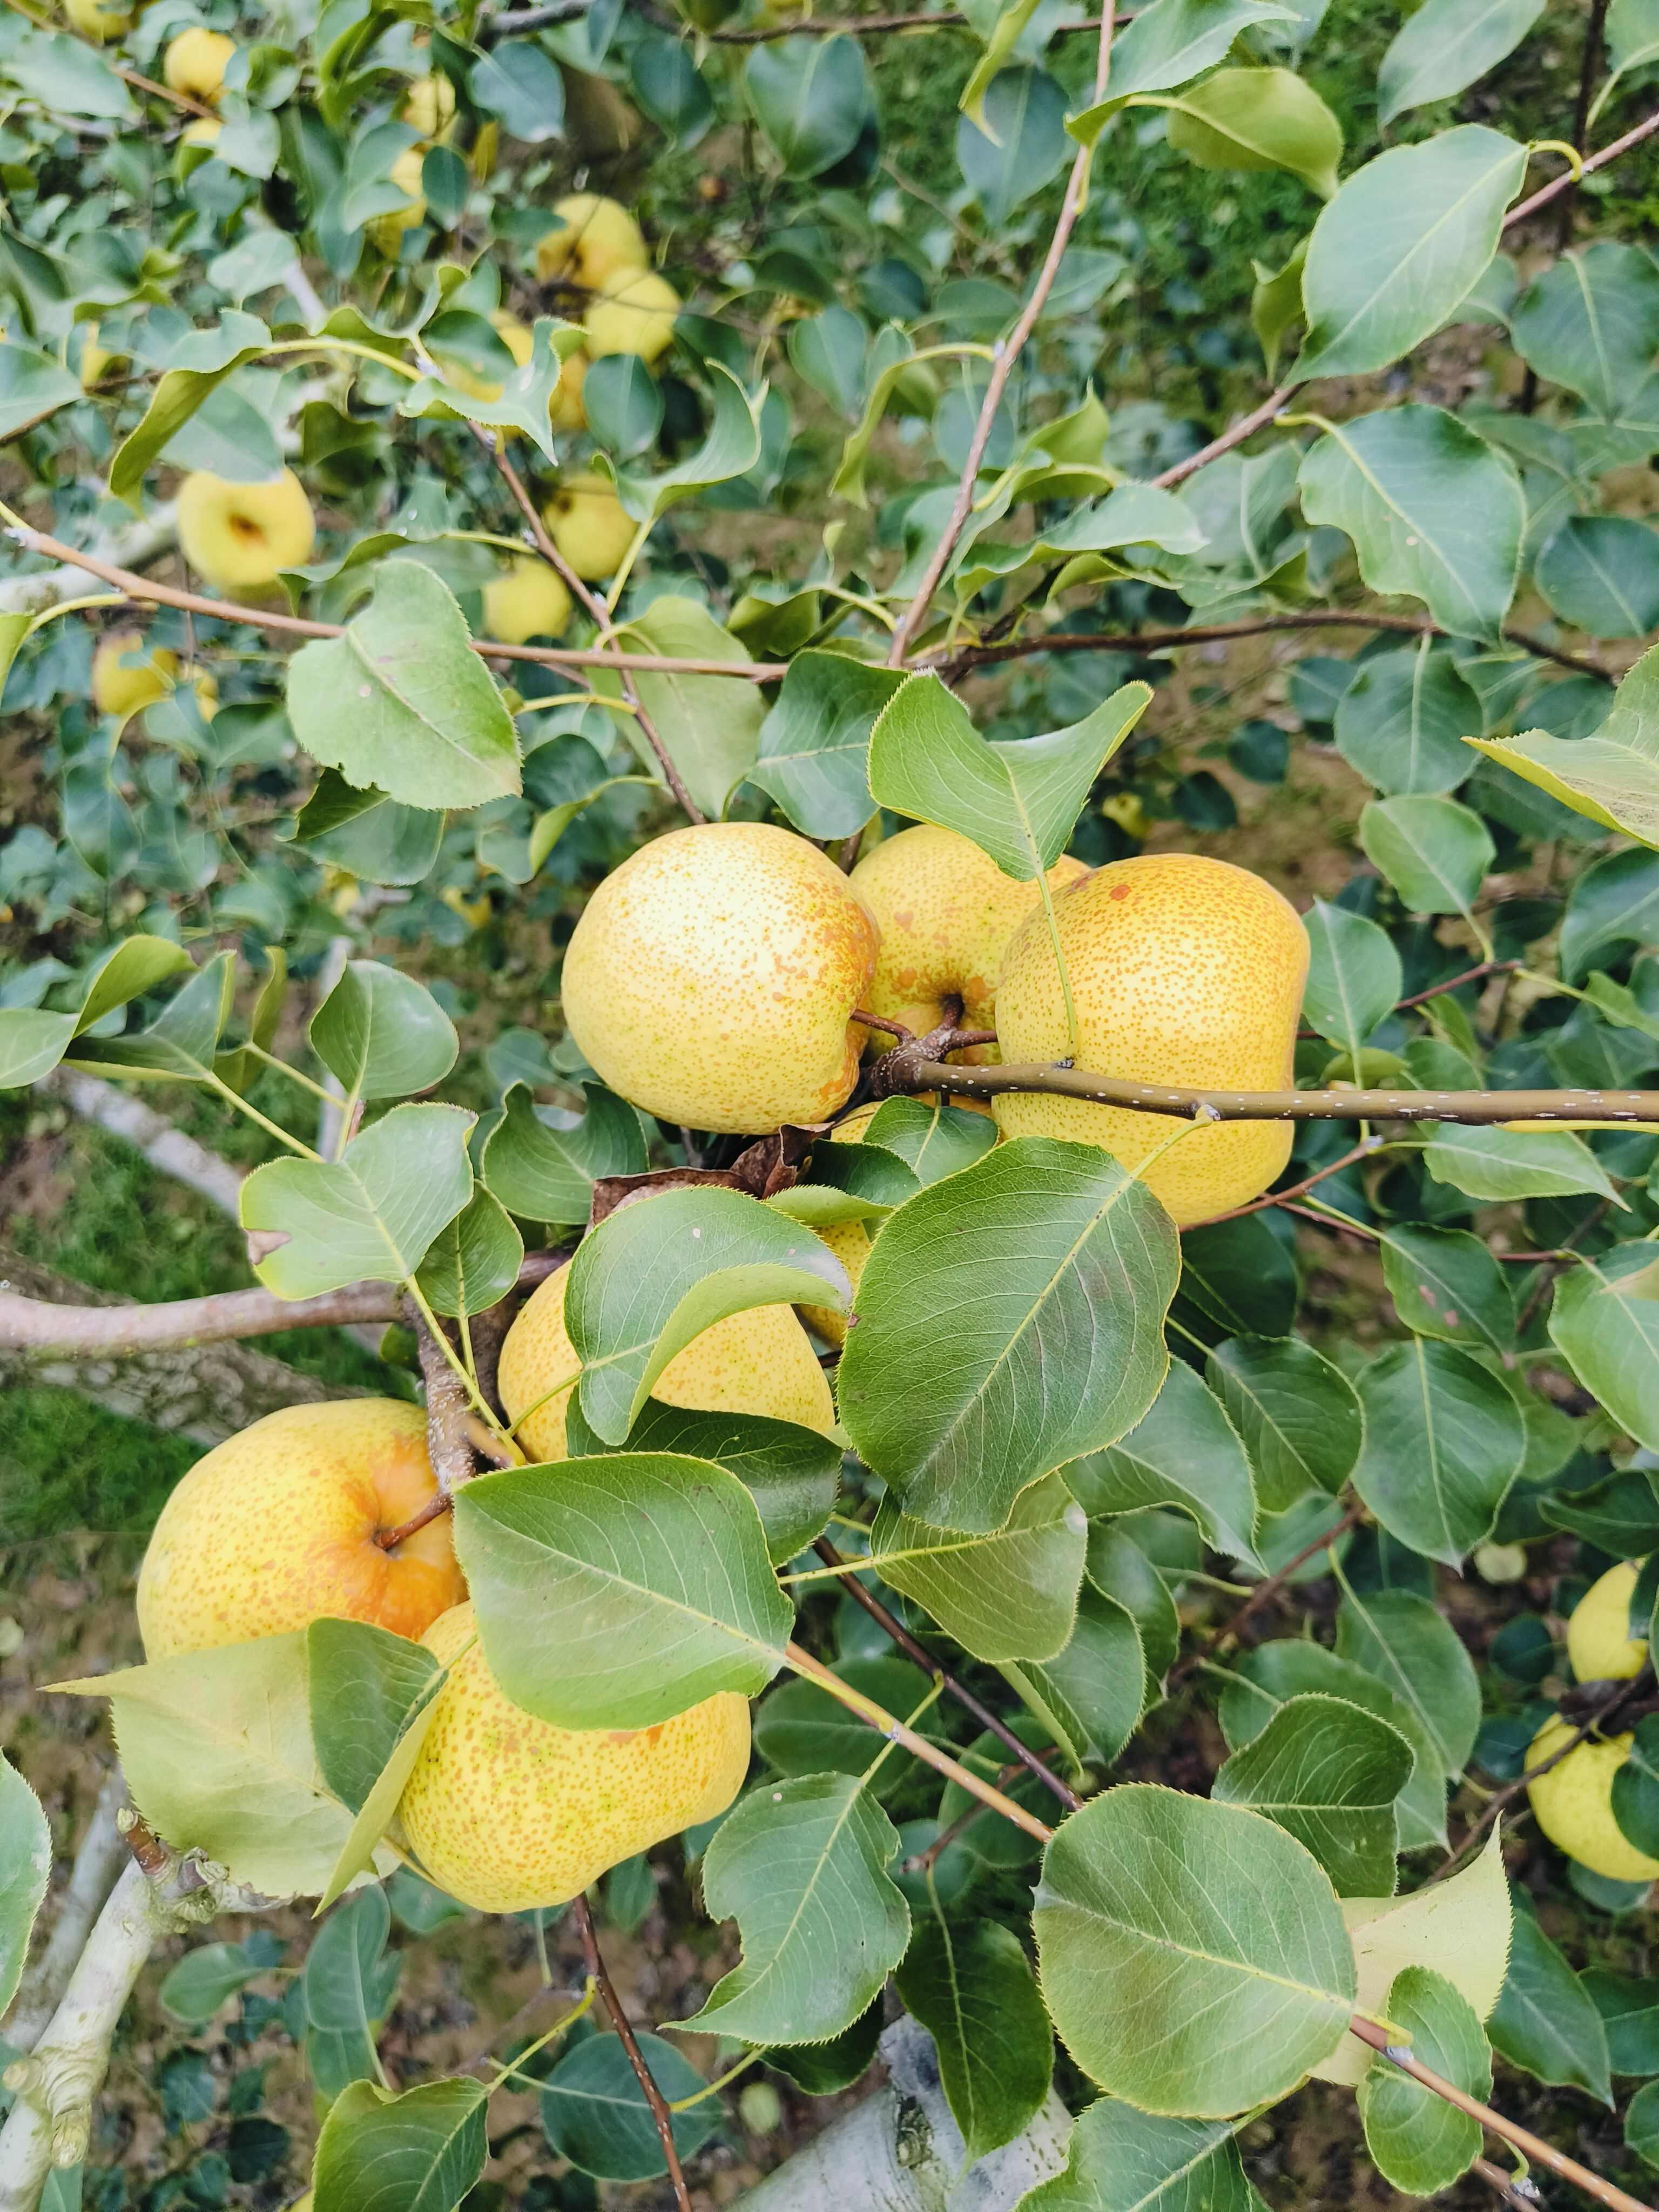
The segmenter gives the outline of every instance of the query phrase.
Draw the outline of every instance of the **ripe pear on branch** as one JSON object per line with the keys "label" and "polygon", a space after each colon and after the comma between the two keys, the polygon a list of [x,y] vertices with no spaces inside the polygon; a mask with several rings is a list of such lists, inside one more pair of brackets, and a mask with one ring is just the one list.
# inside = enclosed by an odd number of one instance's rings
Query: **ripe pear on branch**
{"label": "ripe pear on branch", "polygon": [[274,478],[245,483],[229,480],[208,471],[193,471],[181,484],[178,501],[179,543],[186,561],[210,583],[226,592],[260,592],[269,588],[284,569],[298,567],[309,559],[315,539],[315,520],[306,489],[292,471],[285,468]]}
{"label": "ripe pear on branch", "polygon": [[[1632,1749],[1633,1735],[1626,1732],[1571,1741],[1577,1730],[1559,1713],[1544,1723],[1529,1746],[1525,1765],[1530,1770],[1571,1747],[1528,1784],[1528,1798],[1540,1829],[1568,1856],[1608,1879],[1635,1882],[1659,1878],[1659,1861],[1639,1849],[1624,1832],[1613,1812],[1613,1784]],[[1630,1607],[1641,1571],[1639,1562],[1624,1561],[1604,1572],[1576,1606],[1567,1625],[1568,1659],[1579,1682],[1633,1681],[1648,1666],[1648,1639],[1631,1634]]]}

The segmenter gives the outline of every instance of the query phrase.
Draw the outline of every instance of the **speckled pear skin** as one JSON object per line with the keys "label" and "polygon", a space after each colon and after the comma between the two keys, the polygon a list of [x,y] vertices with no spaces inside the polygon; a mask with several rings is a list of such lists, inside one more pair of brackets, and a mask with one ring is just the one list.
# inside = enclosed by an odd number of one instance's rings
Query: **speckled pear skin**
{"label": "speckled pear skin", "polygon": [[[1264,879],[1232,864],[1194,854],[1142,855],[1103,866],[1055,896],[1056,927],[1079,1016],[1079,1065],[1104,1074],[1174,1085],[1256,1090],[1289,1088],[1308,958],[1307,938],[1295,909]],[[1187,1134],[1145,1178],[1179,1226],[1248,1202],[1269,1188],[1289,1158],[1293,1126],[1286,1121],[1217,1123]],[[1062,995],[1049,932],[1040,910],[1028,918],[1010,943],[998,986],[998,1027],[1003,1060],[1012,1063],[1060,1060],[1069,1052]],[[1135,1168],[1178,1126],[1169,1118],[1037,1094],[1009,1094],[994,1101],[995,1117],[1005,1137],[1033,1134],[1096,1144]]]}
{"label": "speckled pear skin", "polygon": [[[663,1402],[691,1410],[760,1413],[830,1434],[835,1424],[833,1400],[823,1370],[792,1306],[778,1304],[745,1310],[712,1325],[675,1356],[653,1386],[652,1395]],[[502,1346],[497,1379],[502,1402],[522,1447],[535,1462],[566,1458],[566,1411],[580,1365],[565,1327],[564,1307],[568,1262],[538,1287],[513,1324]],[[550,1385],[567,1376],[570,1385],[538,1406]]]}
{"label": "speckled pear skin", "polygon": [[[849,881],[876,921],[881,943],[867,1007],[923,1035],[941,1022],[947,996],[962,1000],[963,1027],[995,1029],[997,981],[1010,939],[1028,915],[1042,903],[1039,885],[1007,877],[972,841],[950,830],[924,823],[885,840],[858,863]],[[1064,855],[1047,874],[1052,889],[1079,880],[1089,872],[1083,861]],[[956,1057],[966,1062],[995,1060],[996,1047],[970,1048]],[[876,1032],[866,1033],[876,1051],[888,1050],[895,1041]]]}
{"label": "speckled pear skin", "polygon": [[398,1808],[404,1837],[428,1876],[462,1903],[487,1912],[510,1912],[564,1904],[621,1861],[725,1810],[743,1784],[750,1752],[747,1699],[733,1692],[718,1693],[677,1716],[639,1731],[562,1729],[537,1718],[508,1700],[492,1676],[476,1635],[473,1607],[464,1603],[435,1621],[422,1640],[441,1663],[453,1667]]}
{"label": "speckled pear skin", "polygon": [[165,1504],[143,1559],[136,1593],[139,1627],[150,1660],[292,1632],[323,1616],[366,1620],[413,1639],[465,1595],[465,1583],[454,1557],[448,1517],[440,1517],[386,1553],[373,1540],[377,1530],[401,1526],[429,1501],[437,1486],[427,1452],[425,1414],[401,1400],[364,1399],[287,1407],[268,1416],[213,1449],[181,1479]]}
{"label": "speckled pear skin", "polygon": [[751,1134],[823,1120],[845,1103],[855,1083],[860,1038],[848,1018],[864,1001],[875,967],[878,933],[869,914],[836,866],[809,842],[772,824],[711,822],[672,832],[639,848],[599,886],[579,920],[565,957],[561,989],[566,1022],[579,1048],[610,1088],[646,1111],[695,1129]]}

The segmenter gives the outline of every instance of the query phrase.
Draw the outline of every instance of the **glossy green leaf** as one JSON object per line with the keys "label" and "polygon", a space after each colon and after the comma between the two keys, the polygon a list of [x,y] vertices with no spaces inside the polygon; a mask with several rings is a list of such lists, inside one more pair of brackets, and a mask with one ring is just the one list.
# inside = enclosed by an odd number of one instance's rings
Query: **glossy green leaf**
{"label": "glossy green leaf", "polygon": [[1512,1395],[1500,1379],[1456,1346],[1419,1339],[1389,1349],[1363,1366],[1355,1379],[1365,1414],[1365,1443],[1352,1479],[1358,1494],[1378,1521],[1412,1549],[1454,1566],[1490,1534],[1504,1495],[1521,1467],[1525,1448],[1525,1429]]}
{"label": "glossy green leaf", "polygon": [[871,1547],[884,1581],[917,1603],[972,1656],[985,1662],[1054,1659],[1066,1646],[1073,1632],[1087,1543],[1085,1515],[1057,1472],[1029,1486],[1015,1498],[1008,1520],[1000,1530],[973,1534],[933,1528],[903,1513],[889,1497],[884,1500],[871,1534]]}
{"label": "glossy green leaf", "polygon": [[1172,1360],[1157,1399],[1135,1427],[1111,1447],[1067,1465],[1065,1480],[1089,1515],[1116,1514],[1147,1507],[1173,1506],[1193,1518],[1212,1550],[1255,1563],[1256,1504],[1251,1468],[1243,1443],[1223,1403],[1187,1364]]}
{"label": "glossy green leaf", "polygon": [[1559,1948],[1545,1934],[1530,1910],[1515,1911],[1508,1975],[1487,2027],[1492,2043],[1504,2057],[1545,2082],[1582,2088],[1609,2106],[1612,2101],[1607,2039],[1599,2013]]}
{"label": "glossy green leaf", "polygon": [[791,660],[781,688],[760,730],[758,755],[749,778],[772,796],[793,824],[805,836],[823,838],[846,837],[864,825],[874,809],[866,771],[871,730],[884,706],[906,680],[901,672],[872,667],[836,653],[806,650]]}
{"label": "glossy green leaf", "polygon": [[1543,12],[1544,0],[1425,0],[1425,4],[1401,26],[1383,58],[1378,77],[1378,120],[1385,125],[1409,109],[1451,98],[1496,67],[1526,38]]}
{"label": "glossy green leaf", "polygon": [[1387,1589],[1362,1593],[1348,1588],[1337,1618],[1336,1654],[1374,1675],[1404,1701],[1448,1778],[1461,1774],[1473,1749],[1481,1717],[1480,1689],[1471,1659],[1457,1633],[1431,1601],[1408,1590]]}
{"label": "glossy green leaf", "polygon": [[1651,1856],[1659,1843],[1659,1716],[1647,1715],[1637,1723],[1628,1755],[1612,1778],[1611,1805],[1616,1824],[1626,1840]]}
{"label": "glossy green leaf", "polygon": [[981,1918],[958,1926],[937,1917],[920,1927],[895,1978],[899,1997],[933,2039],[947,2103],[961,2132],[967,2160],[976,2161],[1018,2135],[1044,2103],[1053,2069],[1053,2039],[1042,2000],[1018,1940],[1001,1924]]}
{"label": "glossy green leaf", "polygon": [[331,1792],[353,1812],[360,1810],[413,1716],[428,1700],[442,1669],[424,1646],[366,1621],[326,1618],[313,1621],[305,1632],[310,1722],[319,1767]]}
{"label": "glossy green leaf", "polygon": [[270,1957],[243,1942],[220,1942],[200,1944],[187,1951],[166,1974],[157,1992],[158,2001],[170,2019],[195,2031],[204,2027],[251,1982],[271,1971]]}
{"label": "glossy green leaf", "polygon": [[1423,1158],[1431,1176],[1484,1202],[1504,1202],[1516,1199],[1558,1196],[1589,1192],[1611,1199],[1615,1194],[1604,1170],[1580,1137],[1567,1129],[1464,1126],[1440,1122],[1431,1125]]}
{"label": "glossy green leaf", "polygon": [[1467,779],[1470,772],[1465,737],[1481,729],[1480,703],[1451,655],[1425,638],[1416,647],[1377,655],[1361,665],[1335,705],[1334,735],[1339,751],[1355,770],[1385,794],[1449,792]]}
{"label": "glossy green leaf", "polygon": [[1469,914],[1497,853],[1490,833],[1479,814],[1448,797],[1423,794],[1371,801],[1362,812],[1359,827],[1360,842],[1366,854],[1412,911],[1425,914]]}
{"label": "glossy green leaf", "polygon": [[1514,1350],[1516,1305],[1504,1270],[1483,1241],[1465,1231],[1404,1222],[1388,1230],[1379,1249],[1385,1283],[1400,1320],[1415,1334],[1505,1356]]}
{"label": "glossy green leaf", "polygon": [[[755,765],[766,708],[759,688],[744,678],[714,673],[641,672],[635,680],[641,701],[659,731],[672,732],[671,755],[696,804],[712,818],[722,815],[730,795]],[[657,599],[629,622],[618,636],[622,647],[629,652],[712,661],[748,660],[747,649],[702,605],[688,599],[670,595]],[[642,766],[656,779],[662,774],[654,754],[631,716],[623,718]]]}
{"label": "glossy green leaf", "polygon": [[1659,268],[1642,248],[1607,239],[1561,255],[1541,270],[1515,301],[1509,324],[1516,349],[1540,378],[1577,392],[1604,416],[1613,416],[1649,376],[1659,343]]}
{"label": "glossy green leaf", "polygon": [[1103,125],[1131,93],[1158,91],[1182,85],[1224,58],[1240,33],[1260,24],[1294,21],[1294,10],[1273,0],[1152,0],[1152,4],[1138,11],[1114,38],[1107,99],[1072,118],[1066,128],[1081,143],[1092,144]]}
{"label": "glossy green leaf", "polygon": [[528,1085],[514,1082],[505,1093],[502,1115],[483,1142],[483,1181],[507,1210],[520,1218],[559,1225],[585,1224],[590,1214],[593,1182],[602,1177],[643,1173],[649,1163],[644,1132],[638,1112],[595,1082],[584,1085],[587,1109],[581,1117],[537,1107]]}
{"label": "glossy green leaf", "polygon": [[1264,2201],[1243,2170],[1231,2122],[1185,2119],[1144,2112],[1114,2097],[1102,2097],[1087,2106],[1074,2122],[1064,2171],[1042,2183],[1020,2200],[1018,2212],[1265,2212]]}
{"label": "glossy green leaf", "polygon": [[1310,943],[1310,959],[1303,1009],[1304,1018],[1329,1041],[1356,1059],[1376,1026],[1390,1012],[1403,992],[1403,973],[1398,953],[1379,925],[1352,910],[1316,899],[1303,921]]}
{"label": "glossy green leaf", "polygon": [[348,961],[338,981],[313,1018],[308,1032],[310,1045],[351,1097],[372,1101],[405,1096],[432,1088],[451,1071],[460,1048],[455,1027],[432,994],[417,980],[375,961]]}
{"label": "glossy green leaf", "polygon": [[[590,2036],[564,2052],[543,2084],[540,2104],[543,2126],[551,2149],[580,2171],[605,2181],[635,2182],[651,2179],[666,2171],[659,2135],[629,2057],[614,2034]],[[661,2037],[641,2033],[637,2039],[646,2066],[665,2100],[672,2105],[696,2095],[706,2086],[681,2052]],[[689,2160],[708,2139],[721,2123],[719,2100],[708,2098],[673,2114],[671,2125],[675,2148],[683,2160]]]}
{"label": "glossy green leaf", "polygon": [[52,1868],[52,1839],[42,1808],[33,1790],[14,1766],[0,1756],[0,2014],[9,2006],[21,1977],[35,1918],[44,1899]]}
{"label": "glossy green leaf", "polygon": [[525,1246],[519,1231],[497,1200],[485,1189],[476,1187],[466,1206],[438,1233],[416,1274],[419,1289],[436,1312],[448,1317],[481,1313],[497,1304],[516,1285],[524,1260]]}
{"label": "glossy green leaf", "polygon": [[[1589,737],[1565,740],[1542,730],[1528,731],[1509,739],[1469,738],[1479,750],[1565,805],[1607,828],[1623,831],[1649,846],[1659,846],[1659,646],[1639,658],[1620,684],[1606,721]],[[1607,870],[1640,862],[1623,853],[1600,865]],[[1582,971],[1564,952],[1568,976]]]}
{"label": "glossy green leaf", "polygon": [[1645,522],[1624,515],[1568,516],[1540,550],[1534,563],[1534,581],[1549,607],[1565,623],[1601,638],[1645,638],[1659,623],[1659,532]]}
{"label": "glossy green leaf", "polygon": [[827,39],[795,37],[753,46],[744,70],[743,86],[760,127],[783,161],[787,176],[811,179],[851,152],[875,106],[864,55],[855,39],[839,36]]}
{"label": "glossy green leaf", "polygon": [[1371,1711],[1323,1693],[1297,1694],[1278,1706],[1263,1729],[1224,1762],[1213,1778],[1212,1801],[1246,1807],[1266,1815],[1297,1838],[1322,1866],[1340,1895],[1385,1893],[1394,1886],[1397,1839],[1395,1802],[1413,1775],[1415,1753],[1405,1735]]}
{"label": "glossy green leaf", "polygon": [[1549,1335],[1581,1382],[1597,1397],[1617,1424],[1649,1449],[1659,1449],[1659,1255],[1649,1243],[1623,1244],[1565,1271],[1556,1281],[1548,1320]]}
{"label": "glossy green leaf", "polygon": [[1327,200],[1336,191],[1344,134],[1337,118],[1310,84],[1289,70],[1273,68],[1223,70],[1182,94],[1157,96],[1154,104],[1167,107],[1169,143],[1202,169],[1250,172],[1278,167],[1288,170]]}
{"label": "glossy green leaf", "polygon": [[330,2108],[319,2137],[313,2179],[315,2212],[452,2212],[481,2177],[486,2157],[487,2084],[463,2077],[423,2083],[397,2095],[367,2080],[348,2086]]}
{"label": "glossy green leaf", "polygon": [[1000,229],[1016,210],[1057,174],[1073,149],[1065,131],[1066,93],[1057,79],[1045,70],[1023,65],[1001,70],[986,91],[982,110],[986,128],[982,130],[967,115],[959,117],[955,146],[958,167],[988,226]]}
{"label": "glossy green leaf", "polygon": [[[838,1774],[858,1778],[866,1774],[879,1747],[867,1723],[811,1678],[789,1676],[770,1690],[754,1711],[753,1741],[757,1753],[780,1774],[792,1778]],[[876,1656],[842,1660],[833,1670],[841,1682],[891,1712],[909,1712],[923,1692],[923,1680],[912,1662],[889,1648]],[[889,1758],[866,1785],[879,1802],[886,1802],[911,1780],[904,1761]],[[939,1707],[935,1706],[915,1723],[918,1733],[941,1744],[949,1743]]]}
{"label": "glossy green leaf", "polygon": [[79,1009],[63,1013],[24,1007],[0,1008],[0,1089],[17,1088],[36,1080],[57,1065],[72,1042],[118,1006],[149,991],[161,981],[191,964],[185,949],[170,939],[151,935],[137,935],[123,940],[95,963],[85,979]]}
{"label": "glossy green leaf", "polygon": [[1119,1754],[1140,1717],[1146,1697],[1146,1664],[1139,1629],[1127,1607],[1086,1581],[1078,1595],[1076,1618],[1069,1642],[1051,1661],[1006,1665],[1001,1671],[1027,1705],[1076,1764],[1090,1759],[1108,1765]]}
{"label": "glossy green leaf", "polygon": [[1261,1505],[1267,1512],[1281,1511],[1316,1488],[1334,1494],[1349,1475],[1360,1450],[1364,1419],[1352,1382],[1340,1370],[1301,1338],[1235,1337],[1220,1343],[1209,1355],[1206,1373],[1248,1454]]}
{"label": "glossy green leaf", "polygon": [[[1484,2141],[1480,2123],[1417,2082],[1382,2053],[1376,2054],[1360,2085],[1358,2097],[1368,2149],[1382,2176],[1396,2188],[1422,2197],[1452,2185],[1481,2153]],[[1481,2023],[1466,1997],[1443,1975],[1429,1968],[1413,1966],[1397,1976],[1388,1994],[1387,2017],[1408,2041],[1413,2057],[1468,2095],[1486,2103],[1492,2095],[1492,2058]]]}
{"label": "glossy green leaf", "polygon": [[[83,397],[80,380],[73,373],[46,354],[10,340],[0,344],[0,437],[9,439]],[[27,617],[22,619],[27,632]]]}

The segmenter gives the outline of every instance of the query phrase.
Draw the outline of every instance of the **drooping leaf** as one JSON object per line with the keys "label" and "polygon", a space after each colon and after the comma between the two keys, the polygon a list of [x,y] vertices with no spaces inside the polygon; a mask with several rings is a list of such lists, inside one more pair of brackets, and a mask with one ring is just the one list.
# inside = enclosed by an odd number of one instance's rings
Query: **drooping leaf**
{"label": "drooping leaf", "polygon": [[1329,1881],[1302,1844],[1260,1815],[1152,1784],[1115,1787],[1067,1817],[1048,1847],[1033,1918],[1049,2013],[1079,2066],[1105,2089],[1149,2111],[1223,2118],[1283,2094],[1344,2037],[1356,1990],[1353,1954]]}
{"label": "drooping leaf", "polygon": [[1344,134],[1337,118],[1305,79],[1284,68],[1224,69],[1182,93],[1138,96],[1131,104],[1155,104],[1167,108],[1169,144],[1201,168],[1245,172],[1285,167],[1327,200],[1336,191]]}
{"label": "drooping leaf", "polygon": [[[919,1193],[887,1221],[865,1266],[839,1381],[840,1413],[864,1457],[888,1482],[905,1510],[935,1525],[984,1533],[1002,1526],[1018,1493],[1042,1474],[1118,1438],[1146,1412],[1162,1382],[1167,1360],[1160,1322],[1175,1285],[1178,1254],[1173,1225],[1144,1187],[1096,1148],[1024,1137],[1002,1144],[957,1176]],[[936,1315],[951,1311],[951,1340],[942,1347]]]}
{"label": "drooping leaf", "polygon": [[1395,1802],[1411,1778],[1415,1756],[1407,1737],[1373,1711],[1322,1693],[1295,1695],[1277,1708],[1265,1727],[1218,1770],[1211,1793],[1213,1801],[1250,1808],[1267,1815],[1301,1842],[1325,1869],[1339,1895],[1373,1894],[1393,1887],[1397,1838]]}
{"label": "drooping leaf", "polygon": [[106,1039],[84,1031],[70,1045],[65,1058],[89,1072],[136,1079],[208,1083],[215,1077],[221,1037],[230,1016],[235,982],[235,955],[224,951],[190,975],[154,1020],[140,1030]]}
{"label": "drooping leaf", "polygon": [[896,1976],[899,1996],[934,2039],[945,2093],[970,2163],[1012,2140],[1040,2109],[1048,2094],[1053,2063],[1053,2036],[1042,1998],[1019,1942],[1009,1929],[991,1920],[978,1920],[958,1926],[937,1917],[919,1929]]}
{"label": "drooping leaf", "polygon": [[1085,1515],[1057,1472],[1029,1486],[1015,1498],[1008,1521],[998,1530],[973,1534],[933,1528],[903,1513],[890,1498],[884,1500],[870,1536],[884,1580],[922,1607],[958,1644],[983,1662],[1052,1660],[1065,1648],[1073,1632],[1087,1543]]}
{"label": "drooping leaf", "polygon": [[908,1907],[887,1872],[898,1849],[897,1832],[857,1778],[818,1774],[752,1790],[723,1821],[709,1846],[703,1865],[704,1895],[711,1918],[736,1918],[743,1942],[742,1962],[721,1978],[693,2021],[699,2030],[733,2035],[750,2043],[787,2045],[823,2041],[845,2029],[864,2012],[905,1951],[911,1933]]}
{"label": "drooping leaf", "polygon": [[269,349],[272,342],[270,330],[258,319],[237,309],[223,313],[214,327],[191,331],[169,349],[168,364],[157,383],[143,417],[125,438],[110,463],[108,483],[112,496],[137,506],[146,472],[228,375]]}
{"label": "drooping leaf", "polygon": [[313,1622],[305,1632],[310,1722],[319,1767],[330,1791],[353,1812],[359,1811],[415,1713],[430,1697],[441,1668],[423,1645],[363,1620],[323,1618]]}
{"label": "drooping leaf", "polygon": [[[1381,2051],[1375,2056],[1359,2087],[1358,2100],[1368,2151],[1387,2181],[1413,2196],[1429,2196],[1454,2184],[1480,2154],[1484,2140],[1479,2122],[1414,2081]],[[1387,2017],[1408,2036],[1412,2057],[1470,2097],[1486,2102],[1492,2094],[1491,2055],[1480,2021],[1455,1984],[1431,1968],[1412,1966],[1397,1976],[1388,1994]]]}

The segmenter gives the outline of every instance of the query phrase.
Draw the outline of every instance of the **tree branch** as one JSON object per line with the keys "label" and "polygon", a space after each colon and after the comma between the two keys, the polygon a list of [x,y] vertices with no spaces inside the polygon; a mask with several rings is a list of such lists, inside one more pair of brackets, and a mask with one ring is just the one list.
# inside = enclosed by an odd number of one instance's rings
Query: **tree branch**
{"label": "tree branch", "polygon": [[1207,1227],[1279,1206],[1288,1206],[1291,1201],[1328,1178],[1334,1176],[1374,1152],[1382,1139],[1370,1136],[1336,1159],[1301,1181],[1282,1190],[1273,1191],[1247,1204],[1188,1224],[1192,1228]]}
{"label": "tree branch", "polygon": [[572,1903],[572,1914],[582,1947],[587,1973],[598,1988],[602,2002],[634,2070],[657,2131],[679,2212],[691,2212],[691,2203],[674,2139],[672,2114],[652,2075],[605,1966],[586,1895],[579,1894]]}
{"label": "tree branch", "polygon": [[1510,210],[1503,224],[1505,230],[1522,221],[1558,198],[1576,189],[1584,175],[1593,173],[1659,131],[1659,111],[1654,112],[1594,155],[1585,159],[1577,175],[1570,169]]}
{"label": "tree branch", "polygon": [[1243,1622],[1278,1596],[1297,1571],[1320,1552],[1328,1550],[1365,1517],[1365,1507],[1357,1500],[1350,1504],[1340,1521],[1297,1552],[1291,1559],[1255,1586],[1230,1622],[1200,1648],[1176,1664],[1165,1680],[1166,1694],[1193,1673],[1237,1642]]}
{"label": "tree branch", "polygon": [[135,1148],[155,1170],[195,1192],[234,1220],[240,1220],[240,1193],[246,1172],[210,1152],[130,1093],[64,1064],[46,1079],[40,1088],[62,1098],[74,1114]]}

